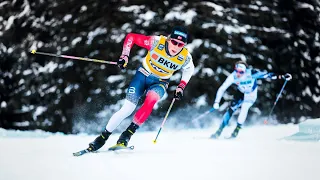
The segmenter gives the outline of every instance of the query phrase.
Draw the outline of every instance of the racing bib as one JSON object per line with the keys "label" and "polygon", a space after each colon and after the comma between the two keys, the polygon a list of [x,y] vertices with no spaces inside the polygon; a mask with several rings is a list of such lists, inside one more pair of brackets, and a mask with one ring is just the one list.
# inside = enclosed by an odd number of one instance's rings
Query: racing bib
{"label": "racing bib", "polygon": [[165,48],[166,37],[162,36],[161,36],[159,41],[158,42],[158,43],[153,50],[149,51],[143,63],[144,68],[150,72],[151,73],[163,79],[167,79],[171,77],[174,72],[180,69],[187,59],[188,51],[186,48],[183,48],[181,52],[175,56],[172,57],[167,55]]}

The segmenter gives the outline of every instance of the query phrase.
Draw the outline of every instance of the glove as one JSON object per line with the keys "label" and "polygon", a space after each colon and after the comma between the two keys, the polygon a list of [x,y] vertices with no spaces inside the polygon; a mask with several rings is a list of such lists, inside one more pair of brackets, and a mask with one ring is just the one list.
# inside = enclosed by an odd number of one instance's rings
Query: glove
{"label": "glove", "polygon": [[118,67],[121,69],[125,69],[127,65],[129,56],[127,55],[121,55],[117,63]]}
{"label": "glove", "polygon": [[282,75],[282,78],[288,81],[290,81],[292,79],[292,75],[288,73],[284,74],[286,75]]}
{"label": "glove", "polygon": [[219,109],[219,103],[215,102],[213,105],[214,110],[215,109]]}
{"label": "glove", "polygon": [[174,98],[177,100],[181,100],[183,96],[183,89],[181,87],[177,87],[174,94]]}

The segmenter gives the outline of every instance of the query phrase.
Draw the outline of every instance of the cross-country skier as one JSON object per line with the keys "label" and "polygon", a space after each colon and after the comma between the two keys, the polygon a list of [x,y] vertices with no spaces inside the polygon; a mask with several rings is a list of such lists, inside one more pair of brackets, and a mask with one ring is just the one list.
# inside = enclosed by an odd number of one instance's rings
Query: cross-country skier
{"label": "cross-country skier", "polygon": [[240,113],[237,120],[237,125],[232,134],[230,138],[234,138],[237,137],[238,133],[246,119],[249,108],[253,105],[257,98],[257,93],[258,89],[257,83],[257,79],[264,79],[266,78],[291,80],[292,78],[291,74],[287,73],[284,75],[276,75],[273,73],[269,73],[263,72],[249,68],[246,62],[242,61],[235,62],[235,67],[234,71],[230,74],[220,87],[217,92],[215,100],[213,106],[214,109],[219,109],[219,104],[222,97],[224,93],[232,83],[236,85],[238,90],[236,95],[235,95],[233,100],[227,111],[223,116],[223,120],[219,128],[215,133],[211,135],[211,138],[215,139],[220,136],[224,128],[228,123],[233,113],[241,106]]}
{"label": "cross-country skier", "polygon": [[136,131],[148,118],[154,106],[165,94],[169,83],[169,79],[175,71],[182,70],[182,78],[174,93],[174,99],[179,100],[183,97],[183,92],[194,71],[194,66],[191,55],[185,47],[187,42],[188,34],[184,27],[175,27],[169,36],[147,36],[140,34],[131,33],[127,34],[124,41],[122,54],[118,62],[118,66],[122,69],[126,68],[128,62],[130,51],[134,44],[139,46],[148,50],[148,52],[142,63],[138,68],[127,90],[126,98],[123,105],[120,110],[113,114],[109,120],[104,131],[91,143],[89,145],[88,151],[95,151],[102,147],[111,134],[123,120],[133,113],[141,96],[146,92],[146,97],[143,104],[140,109],[138,109],[134,115],[132,123],[127,128],[120,136],[116,145],[110,148],[126,147],[131,137]]}

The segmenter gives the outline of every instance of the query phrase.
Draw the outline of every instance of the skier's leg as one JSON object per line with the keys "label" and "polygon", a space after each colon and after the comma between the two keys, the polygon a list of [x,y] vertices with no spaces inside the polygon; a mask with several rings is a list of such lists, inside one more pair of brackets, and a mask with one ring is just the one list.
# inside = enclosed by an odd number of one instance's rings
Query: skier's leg
{"label": "skier's leg", "polygon": [[133,121],[127,129],[122,133],[117,142],[118,145],[128,146],[127,145],[131,137],[136,131],[147,119],[151,113],[156,102],[157,102],[162,98],[166,91],[166,89],[162,82],[151,86],[150,87],[147,93],[146,98],[142,106],[137,111],[134,116]]}
{"label": "skier's leg", "polygon": [[123,105],[120,110],[113,114],[108,123],[106,126],[106,128],[93,142],[89,144],[89,147],[93,150],[91,151],[95,151],[101,148],[114,130],[124,119],[131,115],[135,108],[138,103],[140,97],[141,97],[145,90],[145,76],[139,72],[137,70],[137,72],[134,77],[129,86],[127,93],[126,99]]}
{"label": "skier's leg", "polygon": [[253,104],[254,103],[248,102],[243,102],[242,106],[241,107],[240,113],[238,117],[237,125],[232,134],[231,137],[233,137],[233,138],[237,136],[239,132],[242,127],[242,125],[246,119],[248,112],[250,108]]}
{"label": "skier's leg", "polygon": [[237,136],[239,132],[242,127],[242,125],[245,121],[247,117],[248,112],[251,106],[253,105],[257,98],[257,87],[253,92],[244,95],[244,100],[242,104],[240,113],[238,117],[237,124],[236,128],[234,130],[231,136],[233,138],[237,137]]}
{"label": "skier's leg", "polygon": [[242,93],[241,92],[237,92],[233,101],[232,101],[231,105],[225,113],[223,117],[222,123],[220,125],[217,131],[213,134],[212,134],[210,138],[214,139],[218,138],[221,134],[224,128],[228,125],[229,121],[233,114],[241,105],[243,101],[243,97],[244,97]]}

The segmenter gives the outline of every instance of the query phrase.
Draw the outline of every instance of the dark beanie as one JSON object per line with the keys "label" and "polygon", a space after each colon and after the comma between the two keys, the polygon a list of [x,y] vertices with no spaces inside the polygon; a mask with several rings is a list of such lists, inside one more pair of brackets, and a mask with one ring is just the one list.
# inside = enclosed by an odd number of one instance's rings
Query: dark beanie
{"label": "dark beanie", "polygon": [[187,43],[187,38],[188,34],[186,29],[182,27],[178,26],[173,28],[171,33],[170,36],[171,38],[180,40],[186,43]]}

